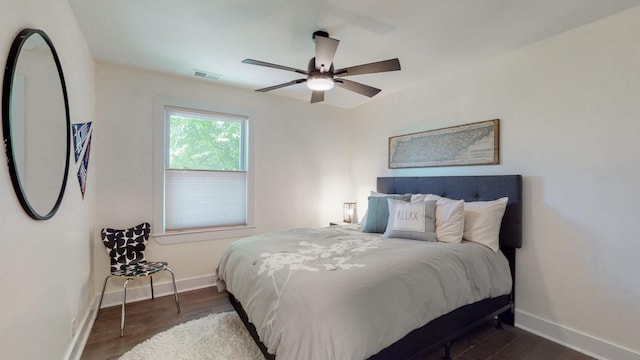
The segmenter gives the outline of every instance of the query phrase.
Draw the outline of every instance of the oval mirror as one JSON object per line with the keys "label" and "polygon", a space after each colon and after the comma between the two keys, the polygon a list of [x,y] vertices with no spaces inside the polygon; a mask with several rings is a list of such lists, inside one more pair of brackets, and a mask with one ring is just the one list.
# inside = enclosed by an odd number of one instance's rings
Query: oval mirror
{"label": "oval mirror", "polygon": [[61,65],[53,44],[49,38],[42,30],[26,29],[20,32],[12,44],[6,64],[3,84],[2,107],[3,132],[9,170],[15,192],[24,210],[33,218],[39,220],[49,219],[55,214],[62,200],[66,185],[69,165],[70,143],[70,120],[67,93]]}

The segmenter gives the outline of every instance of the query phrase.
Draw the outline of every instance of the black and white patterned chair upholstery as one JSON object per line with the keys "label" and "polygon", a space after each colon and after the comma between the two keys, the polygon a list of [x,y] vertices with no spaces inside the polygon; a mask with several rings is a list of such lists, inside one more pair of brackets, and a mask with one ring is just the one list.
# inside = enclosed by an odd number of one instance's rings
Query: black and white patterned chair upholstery
{"label": "black and white patterned chair upholstery", "polygon": [[96,318],[98,318],[107,283],[111,277],[117,277],[125,279],[121,315],[121,336],[124,336],[124,326],[127,284],[132,279],[144,277],[149,277],[150,281],[152,299],[154,299],[153,279],[152,276],[162,271],[166,270],[171,274],[176,305],[179,313],[180,309],[174,274],[166,262],[151,262],[146,259],[144,252],[150,235],[151,227],[149,223],[143,223],[131,228],[125,229],[102,228],[101,237],[104,245],[110,258],[111,264],[110,274],[105,279],[98,307]]}
{"label": "black and white patterned chair upholstery", "polygon": [[149,223],[144,223],[131,228],[122,230],[118,229],[106,228],[102,229],[101,233],[103,244],[107,249],[111,262],[111,273],[115,276],[140,276],[143,272],[147,275],[163,270],[167,263],[159,262],[149,263],[146,259],[144,253],[149,236],[151,228]]}

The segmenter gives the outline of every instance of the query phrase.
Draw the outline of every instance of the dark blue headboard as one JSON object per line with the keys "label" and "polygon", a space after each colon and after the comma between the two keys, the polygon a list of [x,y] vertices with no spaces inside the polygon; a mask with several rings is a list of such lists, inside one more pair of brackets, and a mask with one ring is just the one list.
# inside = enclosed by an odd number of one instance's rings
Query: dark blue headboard
{"label": "dark blue headboard", "polygon": [[461,199],[467,201],[485,201],[494,200],[505,196],[509,198],[507,206],[502,222],[500,234],[500,245],[503,250],[522,247],[522,175],[495,175],[493,176],[450,176],[428,177],[378,177],[377,182],[377,191],[383,193],[403,194],[408,193],[426,193],[438,195],[453,199]]}

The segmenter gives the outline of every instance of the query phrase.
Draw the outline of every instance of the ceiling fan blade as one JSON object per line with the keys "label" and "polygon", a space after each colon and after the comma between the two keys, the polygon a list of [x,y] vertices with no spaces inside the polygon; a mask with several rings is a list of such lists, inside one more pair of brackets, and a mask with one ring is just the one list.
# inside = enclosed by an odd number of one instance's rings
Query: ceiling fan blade
{"label": "ceiling fan blade", "polygon": [[379,93],[382,90],[364,84],[344,79],[335,79],[335,85],[360,94],[370,97],[372,97]]}
{"label": "ceiling fan blade", "polygon": [[339,44],[339,40],[322,36],[315,36],[315,65],[317,70],[321,70],[324,66],[323,72],[329,71],[331,67],[335,53]]}
{"label": "ceiling fan blade", "polygon": [[277,89],[306,82],[308,80],[306,79],[298,79],[289,82],[264,88],[258,89],[254,91],[261,92],[266,92]]}
{"label": "ceiling fan blade", "polygon": [[324,101],[324,91],[313,91],[312,94],[310,103],[315,103]]}
{"label": "ceiling fan blade", "polygon": [[289,71],[290,71],[305,75],[308,75],[308,72],[294,68],[270,63],[257,60],[250,59],[246,59],[242,61],[242,63],[274,68],[282,70]]}
{"label": "ceiling fan blade", "polygon": [[334,76],[348,76],[366,74],[383,72],[401,70],[399,59],[397,58],[383,61],[366,64],[339,69],[334,72]]}

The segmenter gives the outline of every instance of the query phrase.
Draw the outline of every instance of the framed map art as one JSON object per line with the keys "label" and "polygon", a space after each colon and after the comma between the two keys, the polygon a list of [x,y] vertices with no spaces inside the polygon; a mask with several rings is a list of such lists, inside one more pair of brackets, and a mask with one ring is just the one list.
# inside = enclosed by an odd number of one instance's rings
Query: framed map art
{"label": "framed map art", "polygon": [[389,158],[388,165],[389,169],[400,168],[450,166],[499,164],[499,118],[480,122],[404,135],[389,137]]}

